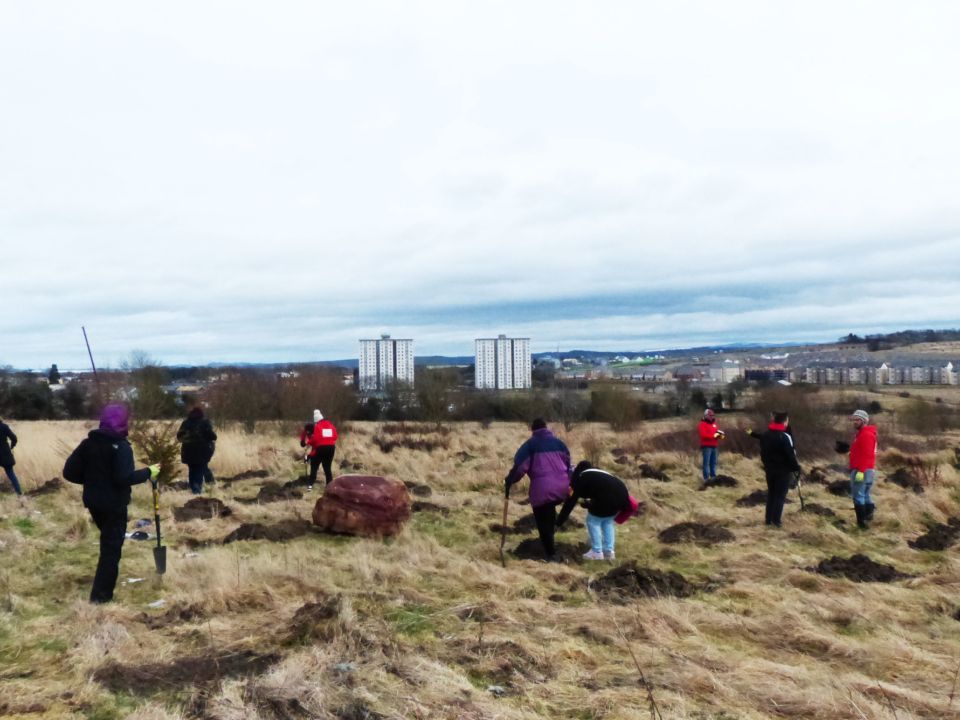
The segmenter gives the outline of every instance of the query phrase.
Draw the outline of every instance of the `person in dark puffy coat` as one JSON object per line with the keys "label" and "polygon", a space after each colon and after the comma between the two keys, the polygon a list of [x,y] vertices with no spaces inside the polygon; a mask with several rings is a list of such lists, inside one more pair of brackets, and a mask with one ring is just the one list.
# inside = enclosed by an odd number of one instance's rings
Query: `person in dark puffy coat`
{"label": "person in dark puffy coat", "polygon": [[18,441],[16,436],[7,424],[0,419],[0,465],[4,470],[14,490],[19,497],[23,495],[19,481],[13,469],[15,462],[14,456],[12,451]]}
{"label": "person in dark puffy coat", "polygon": [[547,560],[555,560],[555,540],[556,506],[566,500],[569,493],[571,466],[571,458],[567,446],[548,429],[544,420],[539,418],[531,423],[532,436],[522,444],[515,455],[513,467],[505,478],[505,493],[509,495],[510,486],[528,474],[530,478],[529,498],[541,542]]}
{"label": "person in dark puffy coat", "polygon": [[575,467],[571,480],[571,493],[561,509],[556,522],[557,529],[562,526],[579,500],[584,498],[587,509],[586,524],[591,548],[583,557],[588,560],[615,559],[615,523],[621,524],[638,513],[639,503],[630,496],[627,488],[623,481],[611,473],[594,467],[589,461],[582,461]]}
{"label": "person in dark puffy coat", "polygon": [[113,403],[106,405],[101,413],[99,428],[91,431],[68,458],[63,469],[63,477],[69,481],[83,486],[83,503],[100,532],[100,552],[90,597],[92,603],[105,603],[112,600],[116,582],[128,518],[128,507],[131,497],[131,486],[142,483],[160,474],[160,465],[153,465],[147,468],[135,469],[132,447],[127,439],[130,413],[125,405]]}
{"label": "person in dark puffy coat", "polygon": [[181,442],[181,461],[188,466],[188,480],[191,491],[196,495],[202,494],[204,481],[209,475],[208,465],[214,454],[217,436],[209,420],[205,417],[201,407],[195,405],[181,425],[177,433],[177,440]]}

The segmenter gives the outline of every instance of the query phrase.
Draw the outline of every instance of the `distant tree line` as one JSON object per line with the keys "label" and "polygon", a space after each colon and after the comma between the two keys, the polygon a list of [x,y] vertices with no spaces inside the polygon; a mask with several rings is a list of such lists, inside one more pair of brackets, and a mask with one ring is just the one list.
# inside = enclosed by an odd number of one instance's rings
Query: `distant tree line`
{"label": "distant tree line", "polygon": [[852,333],[840,338],[839,342],[845,344],[861,344],[866,346],[867,350],[872,351],[884,350],[921,343],[960,341],[960,330],[956,329],[936,330],[928,329],[926,330],[908,330],[885,334],[870,334],[862,336]]}

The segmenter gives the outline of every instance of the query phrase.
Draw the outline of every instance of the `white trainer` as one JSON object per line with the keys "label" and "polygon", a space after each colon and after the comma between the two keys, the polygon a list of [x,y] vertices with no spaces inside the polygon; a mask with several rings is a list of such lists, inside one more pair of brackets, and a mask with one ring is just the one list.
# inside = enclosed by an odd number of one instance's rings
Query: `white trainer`
{"label": "white trainer", "polygon": [[583,559],[594,560],[600,560],[604,559],[603,552],[595,551],[591,550],[583,554]]}
{"label": "white trainer", "polygon": [[607,551],[603,552],[603,558],[608,560],[612,560],[615,559],[615,552],[613,551]]}

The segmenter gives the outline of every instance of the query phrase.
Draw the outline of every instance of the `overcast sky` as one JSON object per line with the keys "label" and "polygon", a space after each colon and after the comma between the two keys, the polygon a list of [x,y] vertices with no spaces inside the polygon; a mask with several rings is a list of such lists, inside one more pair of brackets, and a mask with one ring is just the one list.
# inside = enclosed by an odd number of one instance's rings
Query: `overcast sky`
{"label": "overcast sky", "polygon": [[171,365],[231,361],[306,361],[355,357],[362,337],[412,337],[416,354],[472,355],[474,338],[505,334],[531,338],[533,351],[577,348],[650,350],[714,343],[828,340],[852,332],[960,326],[960,42],[960,4],[949,2],[462,2],[19,2],[0,0],[0,366],[81,368],[88,365],[80,326],[86,326],[99,365],[117,365],[135,349]]}

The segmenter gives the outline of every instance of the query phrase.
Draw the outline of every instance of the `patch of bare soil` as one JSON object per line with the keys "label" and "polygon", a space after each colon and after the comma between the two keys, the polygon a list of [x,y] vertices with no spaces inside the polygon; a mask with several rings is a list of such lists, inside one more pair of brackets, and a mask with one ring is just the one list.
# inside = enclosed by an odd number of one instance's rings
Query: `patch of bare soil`
{"label": "patch of bare soil", "polygon": [[232,515],[232,510],[217,498],[195,497],[190,500],[182,507],[173,509],[174,518],[179,522],[183,522],[198,519],[211,519],[215,517],[226,517]]}
{"label": "patch of bare soil", "polygon": [[58,492],[63,486],[63,483],[59,476],[51,479],[39,486],[31,490],[25,492],[26,496],[34,497]]}
{"label": "patch of bare soil", "polygon": [[861,554],[856,554],[847,559],[837,556],[821,561],[812,571],[831,577],[845,577],[855,582],[882,582],[887,583],[911,577],[912,576],[897,571],[893,566],[875,562],[865,555]]}
{"label": "patch of bare soil", "polygon": [[735,487],[739,485],[739,482],[731,476],[727,475],[719,475],[702,483],[698,490],[702,491],[716,487]]}
{"label": "patch of bare soil", "polygon": [[349,703],[333,710],[333,718],[336,720],[382,720],[385,716],[371,709],[360,700],[354,700]]}
{"label": "patch of bare soil", "polygon": [[261,486],[256,497],[251,499],[234,498],[238,501],[247,504],[263,504],[296,499],[301,499],[303,496],[303,492],[290,485],[290,482],[284,485],[274,482],[267,482]]}
{"label": "patch of bare soil", "polygon": [[732,532],[716,523],[683,522],[672,526],[660,532],[658,536],[661,542],[670,544],[690,542],[700,545],[710,545],[736,540]]}
{"label": "patch of bare soil", "polygon": [[928,532],[914,540],[908,541],[908,545],[914,549],[943,551],[953,545],[960,537],[960,518],[953,517],[945,524],[934,524],[928,527]]}
{"label": "patch of bare soil", "polygon": [[306,488],[310,483],[309,475],[299,475],[296,479],[287,482],[282,485],[283,489]]}
{"label": "patch of bare soil", "polygon": [[314,602],[307,603],[298,608],[287,627],[288,636],[290,641],[303,644],[311,643],[315,641],[329,641],[334,638],[338,628],[338,623],[340,599],[336,596],[322,598]]}
{"label": "patch of bare soil", "polygon": [[[768,494],[766,490],[760,489],[738,499],[735,503],[736,506],[741,507],[754,507],[764,505],[766,504]],[[785,499],[785,505],[793,502],[789,497]]]}
{"label": "patch of bare soil", "polygon": [[158,616],[141,613],[136,619],[144,624],[151,629],[160,629],[168,626],[205,618],[205,613],[203,609],[200,605],[192,604],[172,607],[164,613]]}
{"label": "patch of bare soil", "polygon": [[832,509],[815,503],[805,503],[802,509],[804,512],[824,517],[836,517],[836,513]]}
{"label": "patch of bare soil", "polygon": [[924,486],[921,481],[911,469],[904,467],[900,467],[894,471],[892,475],[888,476],[888,480],[904,488],[912,491],[917,494],[922,494],[924,491]]}
{"label": "patch of bare soil", "polygon": [[670,478],[665,472],[646,463],[643,463],[638,466],[642,478],[648,478],[664,482],[669,482]]}
{"label": "patch of bare soil", "polygon": [[827,490],[832,494],[839,497],[850,497],[850,484],[849,480],[843,479],[830,482],[827,485]]}
{"label": "patch of bare soil", "polygon": [[171,663],[150,663],[137,666],[112,662],[103,665],[94,672],[93,679],[113,692],[126,692],[137,695],[147,695],[158,691],[175,689],[191,685],[202,685],[216,682],[226,677],[235,677],[260,674],[281,658],[275,654],[258,654],[247,650],[237,653],[207,654],[179,658]]}
{"label": "patch of bare soil", "polygon": [[314,528],[310,520],[294,519],[277,523],[273,525],[264,525],[260,523],[244,523],[225,537],[222,542],[226,544],[241,540],[266,540],[276,542],[281,542],[314,532]]}
{"label": "patch of bare soil", "polygon": [[[529,538],[522,541],[513,549],[512,554],[519,559],[544,560],[543,546],[538,538]],[[578,563],[582,561],[582,551],[578,545],[561,542],[555,542],[555,558],[561,562],[570,563]]]}
{"label": "patch of bare soil", "polygon": [[411,503],[411,508],[412,512],[436,512],[445,516],[450,514],[450,510],[447,508],[428,501],[415,501]]}
{"label": "patch of bare soil", "polygon": [[424,484],[420,484],[410,481],[404,481],[404,484],[412,495],[420,497],[428,497],[432,495],[432,488]]}
{"label": "patch of bare soil", "polygon": [[4,717],[17,715],[38,714],[43,714],[48,712],[49,708],[41,703],[21,704],[9,704],[5,702],[0,702],[0,716]]}
{"label": "patch of bare soil", "polygon": [[269,471],[260,469],[262,470],[252,470],[244,471],[233,476],[216,478],[216,481],[220,483],[227,484],[250,479],[261,479],[269,477]]}
{"label": "patch of bare soil", "polygon": [[826,485],[828,481],[828,473],[826,468],[819,466],[813,466],[803,476],[803,482]]}
{"label": "patch of bare soil", "polygon": [[630,561],[615,568],[589,583],[589,589],[605,600],[622,604],[638,598],[661,597],[665,596],[685,598],[697,591],[698,587],[676,572],[670,571],[665,572],[651,568],[637,566],[636,561]]}
{"label": "patch of bare soil", "polygon": [[[519,518],[508,528],[508,532],[519,534],[527,534],[536,532],[536,524],[535,517],[531,514]],[[582,529],[585,527],[584,523],[574,517],[570,516],[564,523],[564,529]],[[490,531],[496,533],[501,533],[503,528],[502,524],[498,523],[494,523],[489,526]]]}

